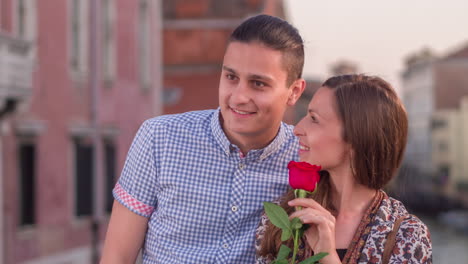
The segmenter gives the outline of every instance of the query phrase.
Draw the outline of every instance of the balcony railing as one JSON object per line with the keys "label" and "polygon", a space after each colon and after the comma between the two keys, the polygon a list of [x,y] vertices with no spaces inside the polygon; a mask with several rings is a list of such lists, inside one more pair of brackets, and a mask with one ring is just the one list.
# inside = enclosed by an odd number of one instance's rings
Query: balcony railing
{"label": "balcony railing", "polygon": [[17,102],[23,100],[31,94],[32,86],[32,80],[33,60],[30,54],[31,50],[31,43],[21,39],[15,38],[4,33],[0,32],[0,106],[7,101],[13,101]]}

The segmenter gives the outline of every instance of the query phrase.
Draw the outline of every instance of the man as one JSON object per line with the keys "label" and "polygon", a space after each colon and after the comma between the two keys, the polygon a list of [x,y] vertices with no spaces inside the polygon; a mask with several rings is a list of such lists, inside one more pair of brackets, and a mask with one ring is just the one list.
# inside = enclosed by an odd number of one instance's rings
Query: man
{"label": "man", "polygon": [[281,122],[287,107],[295,104],[305,88],[305,82],[301,77],[304,60],[303,41],[295,28],[281,19],[265,15],[259,15],[246,20],[232,33],[224,58],[219,87],[219,109],[191,112],[175,115],[157,117],[144,122],[132,143],[122,174],[114,190],[115,201],[103,252],[102,263],[134,263],[139,251],[143,246],[143,263],[253,263],[255,259],[254,236],[263,207],[262,202],[274,200],[286,191],[288,185],[287,162],[297,158],[298,144],[291,127]]}

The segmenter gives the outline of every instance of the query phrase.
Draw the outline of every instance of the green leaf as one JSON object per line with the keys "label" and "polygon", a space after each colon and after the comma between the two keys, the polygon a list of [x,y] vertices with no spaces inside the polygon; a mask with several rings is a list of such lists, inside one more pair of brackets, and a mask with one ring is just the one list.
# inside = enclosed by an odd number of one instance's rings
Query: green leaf
{"label": "green leaf", "polygon": [[284,242],[285,241],[289,239],[292,235],[292,231],[289,229],[282,229],[281,240],[282,241]]}
{"label": "green leaf", "polygon": [[290,226],[290,222],[287,214],[284,209],[277,205],[269,202],[265,202],[263,203],[265,211],[271,223],[277,227],[283,229],[288,229],[291,233]]}
{"label": "green leaf", "polygon": [[296,217],[291,220],[291,228],[292,230],[296,230],[301,229],[303,225],[300,219]]}
{"label": "green leaf", "polygon": [[289,255],[291,251],[291,249],[285,245],[281,245],[281,246],[278,253],[277,258],[277,260],[286,260]]}
{"label": "green leaf", "polygon": [[328,255],[328,253],[322,252],[317,254],[316,254],[313,256],[299,263],[300,264],[313,264],[323,258]]}
{"label": "green leaf", "polygon": [[288,264],[288,260],[284,259],[282,260],[276,260],[270,263],[273,264]]}

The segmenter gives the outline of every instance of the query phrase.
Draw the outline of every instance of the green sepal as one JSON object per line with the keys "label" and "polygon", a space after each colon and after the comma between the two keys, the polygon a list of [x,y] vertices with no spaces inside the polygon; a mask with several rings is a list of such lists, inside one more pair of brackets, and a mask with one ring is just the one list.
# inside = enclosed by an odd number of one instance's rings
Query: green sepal
{"label": "green sepal", "polygon": [[305,190],[301,189],[295,189],[294,192],[296,198],[305,198],[309,192]]}
{"label": "green sepal", "polygon": [[317,181],[314,191],[310,192],[306,192],[309,194],[313,194],[317,192],[318,188],[318,183]]}
{"label": "green sepal", "polygon": [[301,229],[303,225],[301,221],[298,217],[296,217],[291,220],[291,228],[292,230],[296,230]]}

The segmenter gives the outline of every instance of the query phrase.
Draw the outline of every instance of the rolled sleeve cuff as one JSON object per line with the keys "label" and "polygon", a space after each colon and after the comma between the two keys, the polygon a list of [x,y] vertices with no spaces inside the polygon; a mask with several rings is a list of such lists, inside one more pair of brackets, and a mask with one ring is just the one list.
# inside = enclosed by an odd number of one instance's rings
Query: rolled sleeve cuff
{"label": "rolled sleeve cuff", "polygon": [[116,200],[120,203],[126,207],[131,211],[141,216],[146,217],[150,217],[154,210],[154,207],[145,204],[136,199],[126,192],[118,182],[113,190],[113,195]]}

